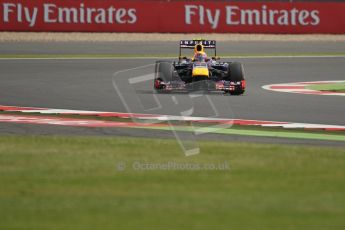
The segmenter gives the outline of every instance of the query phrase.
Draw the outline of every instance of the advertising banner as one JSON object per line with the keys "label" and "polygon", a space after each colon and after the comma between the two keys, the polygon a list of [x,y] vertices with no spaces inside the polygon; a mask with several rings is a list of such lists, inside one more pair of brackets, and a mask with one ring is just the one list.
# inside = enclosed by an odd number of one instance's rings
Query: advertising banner
{"label": "advertising banner", "polygon": [[141,32],[180,33],[263,33],[286,34],[326,33],[337,34],[345,34],[345,3],[339,2],[300,2],[296,3],[282,2],[243,2],[221,1],[214,2],[206,1],[147,1],[89,0],[75,0],[71,1],[51,0],[37,0],[33,1],[17,0],[0,0],[0,31],[48,31],[71,32]]}

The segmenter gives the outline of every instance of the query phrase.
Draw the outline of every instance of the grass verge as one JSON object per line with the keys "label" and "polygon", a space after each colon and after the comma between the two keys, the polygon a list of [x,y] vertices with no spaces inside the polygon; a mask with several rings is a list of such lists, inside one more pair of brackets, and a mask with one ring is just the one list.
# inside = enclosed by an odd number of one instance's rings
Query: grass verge
{"label": "grass verge", "polygon": [[345,93],[345,83],[333,83],[331,84],[319,84],[311,85],[307,86],[307,88],[313,90],[326,91],[337,92],[341,92]]}
{"label": "grass verge", "polygon": [[[344,229],[345,201],[345,168],[345,149],[337,148],[316,148],[312,147],[216,142],[200,142],[201,154],[191,157],[185,157],[181,152],[176,142],[172,140],[156,140],[139,138],[53,137],[33,137],[0,136],[0,229],[7,229],[189,229],[339,229]],[[170,162],[197,164],[206,164],[227,162],[230,166],[230,170],[136,170],[132,167],[135,162],[160,164]],[[119,167],[119,163],[126,164],[127,168]]]}

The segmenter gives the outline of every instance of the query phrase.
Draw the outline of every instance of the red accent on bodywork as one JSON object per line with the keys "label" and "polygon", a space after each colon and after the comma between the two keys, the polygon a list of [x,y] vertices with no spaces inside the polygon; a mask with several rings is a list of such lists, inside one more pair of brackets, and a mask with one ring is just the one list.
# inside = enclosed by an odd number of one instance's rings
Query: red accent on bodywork
{"label": "red accent on bodywork", "polygon": [[160,85],[160,83],[161,81],[157,79],[154,81],[154,85],[155,89],[159,89]]}
{"label": "red accent on bodywork", "polygon": [[245,89],[246,87],[246,80],[242,80],[241,83],[242,89]]}

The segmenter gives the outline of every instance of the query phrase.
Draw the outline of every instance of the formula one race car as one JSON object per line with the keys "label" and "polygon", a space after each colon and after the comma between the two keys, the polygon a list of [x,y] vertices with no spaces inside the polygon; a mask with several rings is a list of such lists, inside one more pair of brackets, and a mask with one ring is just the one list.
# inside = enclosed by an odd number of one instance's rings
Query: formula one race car
{"label": "formula one race car", "polygon": [[[154,88],[157,92],[195,91],[220,91],[234,95],[240,95],[245,92],[246,84],[244,77],[244,72],[242,64],[237,62],[219,62],[220,58],[216,56],[216,41],[212,40],[196,39],[192,40],[180,40],[180,53],[178,61],[156,61],[155,69]],[[182,55],[182,49],[194,49],[194,55],[190,58]],[[213,49],[215,55],[208,59],[205,49]]]}

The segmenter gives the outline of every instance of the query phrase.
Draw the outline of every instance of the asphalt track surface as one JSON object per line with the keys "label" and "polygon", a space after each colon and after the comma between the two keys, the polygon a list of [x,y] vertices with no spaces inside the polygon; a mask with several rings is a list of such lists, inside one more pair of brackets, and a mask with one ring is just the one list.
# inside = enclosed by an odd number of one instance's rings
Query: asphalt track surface
{"label": "asphalt track surface", "polygon": [[[280,121],[340,125],[345,125],[345,102],[344,97],[293,94],[273,92],[262,89],[262,85],[304,81],[345,80],[345,57],[311,57],[287,58],[247,58],[231,59],[244,63],[248,87],[244,96],[227,96],[212,93],[198,97],[192,98],[187,94],[155,94],[161,104],[165,106],[156,110],[154,101],[151,82],[144,82],[134,86],[135,94],[128,94],[120,89],[121,95],[130,100],[139,100],[145,107],[135,106],[130,106],[131,112],[181,115],[181,112],[193,108],[193,116],[211,116],[215,114],[211,111],[216,108],[219,117],[230,118]],[[0,104],[9,105],[69,109],[123,112],[129,112],[119,95],[121,80],[153,72],[154,59],[127,59],[99,60],[95,59],[85,60],[0,60]],[[0,43],[1,54],[98,54],[102,53],[123,54],[142,54],[146,53],[159,54],[173,53],[177,48],[175,44],[167,43],[152,44],[144,43],[92,43],[82,44],[58,43],[44,43],[43,48],[39,48],[43,44],[35,43]],[[273,42],[270,46],[268,43],[248,42],[244,44],[239,42],[222,44],[226,53],[230,53],[231,49],[235,53],[292,53],[335,53],[345,50],[345,43],[287,43]],[[10,124],[0,123],[0,133],[7,134],[42,134],[113,135],[165,137],[162,132],[152,131],[148,132],[128,129],[98,129],[65,127]],[[214,139],[227,139],[245,141],[255,141],[289,143],[313,144],[318,143],[333,144],[329,142],[272,138],[240,137],[208,134],[207,138]],[[125,71],[117,75],[116,72],[140,67],[147,66],[136,70]],[[211,102],[205,103],[207,97]],[[114,81],[118,91],[114,87]]]}

